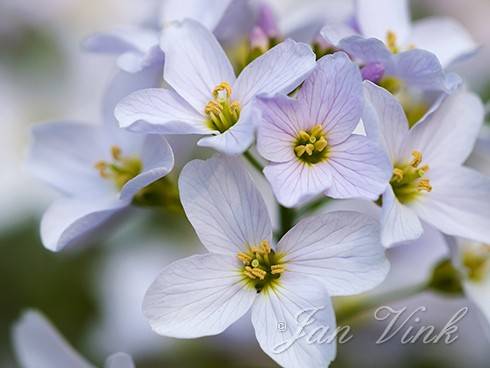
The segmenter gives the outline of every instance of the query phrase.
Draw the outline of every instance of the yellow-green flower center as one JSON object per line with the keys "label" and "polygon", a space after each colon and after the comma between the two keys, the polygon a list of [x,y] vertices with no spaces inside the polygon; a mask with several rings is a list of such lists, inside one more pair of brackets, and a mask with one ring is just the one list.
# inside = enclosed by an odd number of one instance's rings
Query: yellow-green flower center
{"label": "yellow-green flower center", "polygon": [[123,156],[121,148],[118,146],[111,146],[111,152],[112,162],[100,161],[95,164],[96,169],[102,178],[113,181],[117,189],[121,190],[126,183],[141,173],[142,169],[142,165],[141,160],[137,157],[131,156],[127,157]]}
{"label": "yellow-green flower center", "polygon": [[223,133],[236,124],[240,116],[240,105],[238,101],[231,101],[232,91],[231,87],[227,82],[222,82],[213,90],[212,94],[213,98],[208,103],[205,108],[205,113],[207,117],[206,123],[209,128]]}
{"label": "yellow-green flower center", "polygon": [[237,254],[238,259],[242,262],[243,266],[240,271],[245,281],[251,285],[258,293],[267,288],[272,287],[277,284],[281,276],[285,270],[285,264],[282,260],[282,256],[271,249],[268,241],[264,240],[258,246],[250,247],[247,252],[241,252]]}
{"label": "yellow-green flower center", "polygon": [[432,189],[429,179],[423,177],[429,169],[429,165],[422,165],[422,154],[418,151],[412,151],[412,160],[407,164],[395,165],[390,183],[397,198],[401,203],[406,204],[411,202],[417,198],[422,192],[430,192]]}
{"label": "yellow-green flower center", "polygon": [[298,134],[293,146],[296,157],[300,160],[308,164],[315,164],[324,161],[328,158],[328,143],[322,125],[318,124],[309,130],[301,130]]}
{"label": "yellow-green flower center", "polygon": [[474,282],[480,282],[484,280],[490,271],[490,245],[479,244],[477,247],[477,245],[470,247],[464,251],[462,259],[465,268],[469,279]]}

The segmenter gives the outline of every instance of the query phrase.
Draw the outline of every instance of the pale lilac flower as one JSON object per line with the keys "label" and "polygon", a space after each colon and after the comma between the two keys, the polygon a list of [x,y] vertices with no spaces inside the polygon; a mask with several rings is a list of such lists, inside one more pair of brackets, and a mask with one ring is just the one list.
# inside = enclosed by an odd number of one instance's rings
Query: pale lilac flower
{"label": "pale lilac flower", "polygon": [[261,155],[272,163],[263,172],[271,184],[278,201],[284,206],[292,207],[302,203],[321,193],[334,198],[362,197],[374,200],[385,190],[391,176],[391,166],[383,150],[372,139],[352,133],[360,121],[363,107],[362,84],[359,70],[344,53],[340,52],[320,59],[314,72],[308,77],[295,98],[278,95],[271,97],[259,97],[262,119],[258,134],[258,149]]}
{"label": "pale lilac flower", "polygon": [[53,203],[43,216],[41,224],[41,236],[44,246],[53,251],[60,251],[65,247],[71,245],[100,227],[128,207],[143,188],[168,174],[173,167],[174,161],[172,150],[164,137],[152,135],[134,135],[121,130],[110,120],[101,126],[72,122],[59,122],[36,125],[33,129],[33,137],[27,162],[28,168],[33,175],[49,183],[66,196]]}
{"label": "pale lilac flower", "polygon": [[420,237],[423,231],[421,221],[427,222],[446,234],[490,241],[490,229],[488,221],[490,217],[490,179],[471,169],[462,166],[472,150],[483,122],[484,110],[480,99],[474,94],[461,90],[446,98],[434,113],[410,129],[406,118],[400,105],[391,94],[369,82],[365,82],[365,93],[368,104],[363,119],[369,136],[378,136],[389,156],[393,167],[393,175],[388,188],[382,197],[383,216],[382,241],[385,246]]}
{"label": "pale lilac flower", "polygon": [[[96,367],[90,363],[71,347],[42,314],[36,311],[30,310],[23,314],[19,321],[13,326],[13,343],[18,363],[21,368],[93,368]],[[117,353],[108,357],[104,366],[106,368],[134,368],[134,364],[132,358],[128,355],[124,353]]]}
{"label": "pale lilac flower", "polygon": [[[325,367],[335,358],[336,343],[325,341],[335,330],[335,317],[329,296],[356,294],[371,288],[383,280],[389,268],[379,241],[379,224],[367,216],[353,212],[340,212],[312,217],[301,221],[284,236],[275,246],[272,242],[272,227],[263,199],[238,159],[215,157],[206,161],[194,160],[184,168],[179,183],[182,202],[187,215],[201,241],[210,252],[180,260],[165,268],[149,289],[144,300],[143,310],[153,329],[160,334],[180,338],[193,338],[221,333],[251,309],[252,321],[259,344],[268,355],[283,367]],[[306,334],[291,342],[303,322],[306,326],[301,332]],[[316,337],[322,336],[321,342],[307,337],[316,332]],[[315,311],[314,318],[309,318],[304,315]],[[281,329],[281,323],[287,327]]]}
{"label": "pale lilac flower", "polygon": [[258,118],[255,106],[255,95],[262,94],[288,93],[298,86],[315,66],[315,57],[309,46],[288,40],[270,50],[247,66],[237,79],[229,61],[216,39],[206,28],[191,19],[167,28],[162,39],[162,48],[166,55],[164,70],[164,79],[174,89],[148,89],[135,92],[122,100],[116,108],[115,113],[121,127],[137,132],[171,134],[197,134],[206,136],[199,140],[198,145],[212,148],[228,154],[236,154],[244,152],[253,141],[256,122]]}

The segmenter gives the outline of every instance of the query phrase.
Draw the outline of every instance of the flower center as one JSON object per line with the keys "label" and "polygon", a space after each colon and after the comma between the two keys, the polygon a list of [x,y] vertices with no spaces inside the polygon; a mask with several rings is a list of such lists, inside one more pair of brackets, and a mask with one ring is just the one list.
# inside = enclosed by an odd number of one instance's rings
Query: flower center
{"label": "flower center", "polygon": [[468,278],[474,282],[479,282],[483,281],[490,271],[490,245],[479,244],[472,246],[465,250],[462,258],[463,264],[467,271]]}
{"label": "flower center", "polygon": [[328,143],[323,128],[319,123],[310,130],[301,130],[298,135],[294,143],[294,151],[297,158],[308,164],[315,164],[324,161],[328,158]]}
{"label": "flower center", "polygon": [[239,120],[240,114],[240,105],[238,101],[231,101],[232,91],[231,86],[226,82],[222,82],[212,91],[213,99],[209,101],[205,108],[205,113],[207,117],[207,124],[210,129],[219,131],[221,133],[225,132]]}
{"label": "flower center", "polygon": [[100,177],[113,181],[117,189],[121,190],[126,183],[141,173],[142,169],[142,164],[140,159],[136,157],[124,157],[121,148],[118,146],[111,146],[111,152],[112,162],[100,161],[95,164],[95,168],[99,171]]}
{"label": "flower center", "polygon": [[422,154],[418,151],[412,151],[412,159],[409,164],[400,165],[396,165],[393,170],[393,174],[390,183],[396,196],[401,203],[406,204],[411,202],[419,195],[423,192],[429,192],[433,189],[428,178],[423,178],[425,174],[429,169],[429,165],[421,165],[422,159]]}
{"label": "flower center", "polygon": [[237,257],[243,264],[241,272],[245,280],[251,284],[257,291],[258,294],[265,288],[270,287],[277,283],[279,278],[285,270],[285,265],[282,261],[282,257],[271,249],[268,241],[264,240],[258,246],[252,247],[251,246],[247,252],[240,252]]}

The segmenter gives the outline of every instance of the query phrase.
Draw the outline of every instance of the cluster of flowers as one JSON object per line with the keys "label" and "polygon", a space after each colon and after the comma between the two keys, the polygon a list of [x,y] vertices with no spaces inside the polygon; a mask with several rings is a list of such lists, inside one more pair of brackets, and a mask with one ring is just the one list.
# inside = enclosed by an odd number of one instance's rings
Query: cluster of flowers
{"label": "cluster of flowers", "polygon": [[[337,328],[330,296],[354,295],[372,289],[384,280],[389,270],[384,248],[420,238],[428,225],[447,235],[454,258],[452,271],[458,274],[467,291],[489,317],[490,271],[490,214],[490,178],[462,165],[471,153],[484,119],[484,107],[476,95],[466,90],[460,78],[445,67],[475,52],[477,47],[465,31],[453,20],[432,18],[411,24],[406,0],[357,1],[354,15],[344,22],[330,21],[319,25],[310,22],[289,37],[281,31],[269,7],[252,1],[162,0],[160,16],[144,25],[95,35],[85,41],[85,47],[94,52],[117,54],[118,75],[111,85],[103,105],[103,125],[60,122],[35,126],[28,164],[33,173],[67,194],[48,209],[41,222],[42,243],[54,252],[80,242],[130,206],[172,206],[178,200],[208,253],[180,260],[165,268],[146,294],[142,310],[156,333],[184,339],[219,334],[250,310],[259,346],[282,367],[325,367],[335,358],[335,341],[294,339],[297,317],[306,310],[318,310],[315,320],[303,327],[309,336]],[[247,171],[266,163],[263,172],[284,215],[328,200],[354,198],[377,203],[379,218],[355,211],[338,211],[296,218],[276,236],[265,203]],[[190,161],[179,173],[178,186],[168,175],[174,168],[173,151],[165,135],[199,135],[198,145],[218,152],[210,159]],[[283,321],[290,329],[276,328]],[[34,314],[28,319],[41,323]],[[244,165],[246,157],[253,165]]]}

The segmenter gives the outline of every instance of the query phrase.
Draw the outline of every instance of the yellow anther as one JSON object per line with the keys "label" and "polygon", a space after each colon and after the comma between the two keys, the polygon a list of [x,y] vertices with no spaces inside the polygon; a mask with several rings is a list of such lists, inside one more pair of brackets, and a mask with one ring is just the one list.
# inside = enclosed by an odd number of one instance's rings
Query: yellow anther
{"label": "yellow anther", "polygon": [[397,44],[397,38],[396,34],[392,31],[388,31],[386,36],[386,40],[387,46],[390,51],[395,54],[399,52],[399,50]]}
{"label": "yellow anther", "polygon": [[275,265],[271,266],[271,274],[275,275],[278,274],[282,274],[285,270],[285,265],[283,264],[278,264],[280,265]]}
{"label": "yellow anther", "polygon": [[307,153],[310,157],[313,154],[315,147],[313,144],[307,144],[305,147],[306,154]]}
{"label": "yellow anther", "polygon": [[297,157],[301,157],[305,152],[306,150],[306,146],[304,145],[299,145],[294,148],[295,154],[296,152]]}
{"label": "yellow anther", "polygon": [[222,111],[222,107],[217,101],[213,100],[212,100],[210,101],[209,101],[205,108],[205,113],[208,114],[212,114],[219,115]]}
{"label": "yellow anther", "polygon": [[328,143],[326,139],[322,136],[319,140],[316,141],[314,145],[316,151],[321,152],[327,147]]}
{"label": "yellow anther", "polygon": [[272,250],[270,246],[268,241],[267,240],[263,240],[260,244],[261,247],[265,255],[266,254],[270,254]]}
{"label": "yellow anther", "polygon": [[425,173],[424,174],[428,172],[430,168],[429,165],[425,165],[423,166],[422,166],[420,170],[421,170]]}
{"label": "yellow anther", "polygon": [[243,252],[239,252],[241,253],[238,253],[238,259],[243,263],[246,265],[249,265],[252,260],[252,257],[247,254]]}
{"label": "yellow anther", "polygon": [[424,191],[431,192],[432,190],[432,186],[430,185],[430,181],[427,179],[422,179],[417,183],[417,187],[420,191]]}
{"label": "yellow anther", "polygon": [[311,135],[318,136],[320,136],[324,134],[322,125],[318,124],[311,129]]}
{"label": "yellow anther", "polygon": [[246,268],[243,272],[245,276],[249,277],[250,279],[255,280],[256,278],[256,276],[254,275]]}
{"label": "yellow anther", "polygon": [[410,162],[410,166],[417,168],[420,164],[422,161],[422,154],[420,151],[414,150],[412,153],[412,159]]}
{"label": "yellow anther", "polygon": [[267,274],[267,272],[259,268],[253,268],[249,266],[245,266],[245,271],[251,274],[257,278],[261,280],[263,280]]}
{"label": "yellow anther", "polygon": [[402,170],[398,168],[394,168],[393,171],[393,175],[392,180],[398,182],[399,182],[404,179],[404,174],[403,170]]}
{"label": "yellow anther", "polygon": [[108,166],[108,165],[106,162],[102,161],[98,161],[94,166],[95,168],[99,173],[101,177],[106,178],[108,177],[108,175],[106,171]]}
{"label": "yellow anther", "polygon": [[215,98],[219,98],[220,97],[220,93],[225,92],[226,94],[225,98],[226,97],[231,97],[232,93],[232,88],[229,83],[225,82],[221,82],[217,87],[216,86],[212,93]]}
{"label": "yellow anther", "polygon": [[298,133],[299,138],[305,141],[309,141],[310,137],[310,133],[309,135],[306,131],[302,130]]}
{"label": "yellow anther", "polygon": [[121,159],[122,155],[122,151],[120,147],[118,146],[112,146],[111,149],[111,154],[114,160],[119,161]]}

